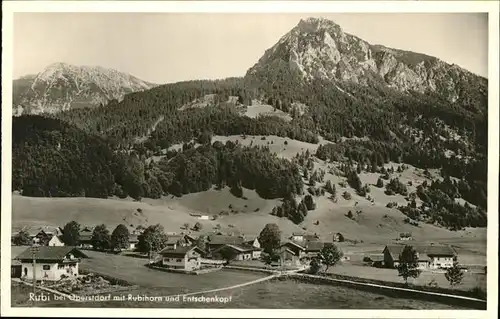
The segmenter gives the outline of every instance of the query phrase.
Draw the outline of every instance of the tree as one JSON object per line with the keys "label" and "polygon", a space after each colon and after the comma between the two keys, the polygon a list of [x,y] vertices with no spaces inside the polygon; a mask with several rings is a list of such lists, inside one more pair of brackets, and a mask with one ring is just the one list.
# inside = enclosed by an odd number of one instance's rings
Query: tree
{"label": "tree", "polygon": [[338,241],[340,242],[344,242],[345,240],[344,236],[340,233],[337,233],[338,237]]}
{"label": "tree", "polygon": [[311,195],[306,195],[303,202],[306,206],[307,210],[314,210],[316,208],[316,204],[315,204],[313,199]]}
{"label": "tree", "polygon": [[200,235],[197,239],[195,245],[202,250],[202,251],[207,252],[208,247],[207,244],[208,239],[206,235]]}
{"label": "tree", "polygon": [[259,235],[258,240],[265,253],[270,254],[276,249],[280,246],[281,240],[281,232],[277,224],[273,223],[268,223],[264,228]]}
{"label": "tree", "polygon": [[383,180],[379,177],[377,181],[376,186],[379,188],[383,188],[384,186]]}
{"label": "tree", "polygon": [[145,229],[143,233],[138,236],[138,246],[137,250],[141,252],[147,253],[160,251],[162,249],[166,246],[167,238],[166,234],[164,232],[164,228],[159,224],[149,226]]}
{"label": "tree", "polygon": [[199,222],[196,222],[193,228],[194,231],[201,231],[203,229],[203,225]]}
{"label": "tree", "polygon": [[[128,229],[125,225],[121,224],[120,223],[113,231],[111,235],[111,245],[113,249],[122,250],[120,249],[125,249],[129,247],[129,242],[130,234]],[[138,225],[137,230],[139,227]]]}
{"label": "tree", "polygon": [[353,218],[353,214],[351,210],[350,209],[346,215],[349,219],[352,219]]}
{"label": "tree", "polygon": [[310,263],[309,273],[312,274],[317,274],[321,268],[321,262],[317,258],[313,258]]}
{"label": "tree", "polygon": [[32,244],[32,240],[27,232],[23,230],[21,230],[20,232],[13,237],[13,244],[19,246],[25,246],[30,245]]}
{"label": "tree", "polygon": [[68,222],[63,228],[62,241],[68,246],[76,246],[79,244],[80,236],[80,224],[75,221]]}
{"label": "tree", "polygon": [[230,192],[236,197],[241,198],[243,195],[243,189],[241,183],[241,181],[236,181],[238,182],[233,183],[232,187],[230,188]]}
{"label": "tree", "polygon": [[221,257],[226,261],[226,264],[228,264],[237,257],[237,252],[233,249],[227,246],[224,247],[222,247],[218,252]]}
{"label": "tree", "polygon": [[184,223],[183,226],[184,229],[187,230],[190,228],[190,224],[188,223]]}
{"label": "tree", "polygon": [[279,255],[273,251],[270,251],[272,252],[262,254],[260,259],[266,266],[270,266],[273,262],[275,262],[279,261]]}
{"label": "tree", "polygon": [[328,268],[334,266],[339,262],[343,255],[343,253],[336,245],[332,244],[333,245],[326,245],[322,248],[318,254],[318,258],[322,264],[326,266],[325,272],[327,272]]}
{"label": "tree", "polygon": [[418,268],[418,256],[416,250],[412,246],[406,245],[399,256],[398,273],[398,275],[404,278],[406,285],[408,282],[408,278],[418,278],[421,272]]}
{"label": "tree", "polygon": [[458,263],[457,263],[452,267],[447,269],[446,274],[445,272],[445,277],[449,282],[451,286],[459,285],[462,281],[464,276],[464,273],[460,267]]}
{"label": "tree", "polygon": [[102,224],[95,227],[91,238],[92,246],[96,249],[101,250],[105,250],[110,248],[111,244],[111,237],[107,228],[106,225]]}

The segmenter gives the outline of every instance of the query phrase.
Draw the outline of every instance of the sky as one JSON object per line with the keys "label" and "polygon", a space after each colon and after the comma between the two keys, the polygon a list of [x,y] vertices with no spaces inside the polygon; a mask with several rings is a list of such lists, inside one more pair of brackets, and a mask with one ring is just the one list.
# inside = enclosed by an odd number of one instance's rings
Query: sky
{"label": "sky", "polygon": [[244,75],[249,68],[254,65],[267,49],[271,47],[303,18],[312,17],[322,17],[333,20],[346,32],[357,36],[373,44],[380,44],[390,47],[422,53],[437,57],[449,63],[454,63],[476,74],[487,77],[488,33],[488,18],[486,13],[315,13],[304,14],[286,13],[280,14],[270,13],[89,13],[15,13],[13,36],[14,79],[29,74],[36,74],[52,63],[61,62],[78,65],[97,65],[129,73],[141,79],[158,84],[197,79],[214,79]]}

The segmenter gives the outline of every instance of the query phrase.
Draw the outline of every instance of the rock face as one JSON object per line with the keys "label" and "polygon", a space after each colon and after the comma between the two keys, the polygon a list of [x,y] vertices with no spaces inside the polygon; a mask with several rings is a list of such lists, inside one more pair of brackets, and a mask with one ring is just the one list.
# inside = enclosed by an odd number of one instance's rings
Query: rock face
{"label": "rock face", "polygon": [[140,80],[128,74],[122,73],[115,70],[100,67],[76,66],[63,63],[56,63],[49,66],[36,75],[30,75],[22,77],[13,81],[13,115],[49,113],[54,113],[75,108],[98,106],[104,104],[113,99],[122,100],[125,94],[149,89],[157,85]]}
{"label": "rock face", "polygon": [[422,54],[389,48],[379,45],[373,45],[355,36],[343,32],[340,26],[329,20],[320,18],[309,18],[300,21],[298,25],[280,39],[278,43],[268,50],[252,68],[248,70],[247,75],[257,75],[278,62],[286,62],[291,70],[295,70],[306,80],[317,78],[332,81],[341,86],[343,84],[369,86],[376,84],[402,92],[437,93],[450,102],[455,102],[460,99],[481,98],[487,99],[487,80],[455,65],[450,65],[436,58]]}

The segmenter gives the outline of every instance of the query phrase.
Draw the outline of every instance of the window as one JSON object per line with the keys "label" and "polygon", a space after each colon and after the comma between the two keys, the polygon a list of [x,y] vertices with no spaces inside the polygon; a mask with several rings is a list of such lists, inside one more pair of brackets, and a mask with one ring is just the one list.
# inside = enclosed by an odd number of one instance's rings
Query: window
{"label": "window", "polygon": [[62,269],[66,267],[65,266],[64,264],[58,264],[58,269]]}
{"label": "window", "polygon": [[175,261],[179,262],[182,262],[182,259],[178,259]]}
{"label": "window", "polygon": [[43,270],[50,270],[51,266],[50,268],[50,265],[43,265],[42,269],[43,267]]}

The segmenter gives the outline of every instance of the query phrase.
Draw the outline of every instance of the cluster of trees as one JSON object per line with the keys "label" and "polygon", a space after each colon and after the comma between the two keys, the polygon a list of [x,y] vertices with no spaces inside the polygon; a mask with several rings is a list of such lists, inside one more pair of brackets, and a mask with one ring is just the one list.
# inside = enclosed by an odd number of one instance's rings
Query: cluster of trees
{"label": "cluster of trees", "polygon": [[205,144],[197,148],[187,148],[184,152],[172,153],[157,163],[153,162],[146,164],[145,157],[133,152],[118,149],[116,144],[112,144],[101,138],[86,133],[59,120],[33,116],[14,117],[13,152],[13,189],[22,191],[23,195],[34,196],[67,196],[106,197],[114,195],[124,198],[130,196],[138,200],[144,197],[158,198],[165,194],[180,195],[207,190],[214,185],[221,187],[230,186],[235,193],[242,193],[242,187],[254,189],[264,198],[277,198],[292,193],[300,194],[302,190],[302,178],[296,165],[271,153],[267,147],[244,147],[229,141],[225,145],[217,141],[211,145],[209,137]]}
{"label": "cluster of trees", "polygon": [[385,193],[388,195],[400,194],[404,196],[408,196],[408,191],[406,185],[401,182],[400,182],[398,178],[393,178],[386,184],[386,188]]}
{"label": "cluster of trees", "polygon": [[302,180],[298,168],[288,160],[279,158],[266,147],[243,147],[228,140],[225,145],[220,142],[215,142],[211,145],[206,145],[181,152],[171,159],[163,159],[156,164],[151,162],[147,170],[148,180],[158,180],[158,191],[179,196],[185,194],[207,190],[215,184],[219,189],[229,185],[234,194],[241,197],[243,193],[242,187],[253,189],[263,198],[273,198],[284,197],[288,194],[293,193],[300,194],[302,190]]}
{"label": "cluster of trees", "polygon": [[[102,224],[95,227],[92,234],[91,241],[92,245],[95,249],[104,251],[109,250],[118,250],[127,249],[129,245],[130,232],[126,226],[122,224],[118,225],[111,234],[106,225]],[[80,244],[80,237],[81,225],[75,221],[69,221],[63,228],[62,241],[69,246],[76,246]]]}
{"label": "cluster of trees", "polygon": [[270,214],[282,218],[287,218],[296,224],[302,223],[307,215],[309,210],[313,210],[317,207],[312,196],[308,194],[298,204],[293,194],[289,194],[283,199],[283,203],[273,208]]}

